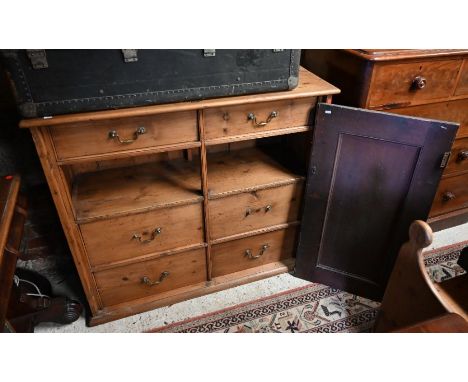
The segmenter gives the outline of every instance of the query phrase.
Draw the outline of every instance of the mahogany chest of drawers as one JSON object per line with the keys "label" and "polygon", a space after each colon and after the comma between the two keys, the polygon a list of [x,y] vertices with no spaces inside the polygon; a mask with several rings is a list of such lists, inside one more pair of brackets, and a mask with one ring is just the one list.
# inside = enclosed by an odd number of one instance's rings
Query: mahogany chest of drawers
{"label": "mahogany chest of drawers", "polygon": [[300,217],[310,133],[316,102],[340,91],[308,71],[301,69],[299,86],[295,90],[281,92],[58,116],[50,118],[23,120],[21,126],[30,129],[91,309],[91,325],[107,321],[284,272],[292,267]]}
{"label": "mahogany chest of drawers", "polygon": [[429,222],[433,229],[439,229],[468,221],[468,50],[366,50],[313,50],[303,51],[302,65],[341,89],[341,94],[334,98],[334,103],[377,110],[381,110],[392,113],[461,123],[449,158],[441,165],[446,166],[435,197],[429,217]]}

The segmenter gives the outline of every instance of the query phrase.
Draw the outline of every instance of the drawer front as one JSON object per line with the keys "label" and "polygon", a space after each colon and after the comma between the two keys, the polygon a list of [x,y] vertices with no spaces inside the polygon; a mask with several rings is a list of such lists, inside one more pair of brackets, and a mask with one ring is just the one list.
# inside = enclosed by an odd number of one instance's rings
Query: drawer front
{"label": "drawer front", "polygon": [[461,60],[440,60],[435,61],[429,61],[408,63],[376,65],[369,95],[369,107],[381,107],[385,105],[398,104],[417,104],[431,99],[444,98],[451,96],[454,91],[458,74],[461,64]]}
{"label": "drawer front", "polygon": [[295,127],[307,126],[312,124],[312,120],[310,114],[316,103],[316,98],[308,98],[306,99],[300,99],[232,106],[209,109],[205,111],[205,133],[206,139],[211,139],[222,138],[266,131]]}
{"label": "drawer front", "polygon": [[463,62],[462,70],[457,86],[455,93],[456,96],[463,95],[468,95],[468,59],[465,59]]}
{"label": "drawer front", "polygon": [[468,97],[467,99],[457,100],[446,102],[442,102],[431,104],[386,110],[391,113],[421,117],[426,118],[459,123],[460,126],[457,132],[457,137],[468,136]]}
{"label": "drawer front", "polygon": [[468,172],[468,137],[456,139],[453,144],[449,161],[444,171],[444,175],[457,173],[464,172]]}
{"label": "drawer front", "polygon": [[460,209],[468,207],[468,174],[463,174],[461,175],[448,177],[441,180],[434,200],[430,214],[430,217],[432,217]]}
{"label": "drawer front", "polygon": [[297,227],[291,227],[286,229],[253,236],[214,245],[211,250],[212,262],[212,273],[213,277],[220,276],[283,260],[293,257],[296,243]]}
{"label": "drawer front", "polygon": [[[50,129],[58,160],[94,155],[105,154],[147,148],[164,145],[198,141],[196,111],[183,112],[112,120],[86,123],[79,123],[72,125],[52,127]],[[118,140],[127,140],[127,143],[123,143]]]}
{"label": "drawer front", "polygon": [[155,295],[175,289],[194,284],[206,281],[206,262],[204,249],[198,249],[174,255],[165,256],[159,259],[136,263],[129,265],[98,272],[94,274],[100,295],[104,305],[109,306],[136,299]]}
{"label": "drawer front", "polygon": [[203,243],[203,219],[201,202],[189,205],[160,209],[154,211],[83,224],[80,227],[91,265],[96,266],[133,258],[139,256],[199,243]]}
{"label": "drawer front", "polygon": [[209,201],[211,233],[213,239],[250,231],[261,228],[298,220],[303,188],[303,182],[275,188],[245,193]]}

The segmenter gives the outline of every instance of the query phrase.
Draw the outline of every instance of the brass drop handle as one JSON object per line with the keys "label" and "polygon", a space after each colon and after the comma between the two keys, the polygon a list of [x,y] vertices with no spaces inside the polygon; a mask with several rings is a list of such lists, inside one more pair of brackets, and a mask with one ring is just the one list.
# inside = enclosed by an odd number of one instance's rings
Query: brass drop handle
{"label": "brass drop handle", "polygon": [[425,78],[421,76],[418,76],[414,78],[412,84],[413,88],[417,89],[421,89],[425,88],[427,82]]}
{"label": "brass drop handle", "polygon": [[144,244],[148,243],[152,241],[162,232],[162,228],[158,227],[152,231],[149,239],[143,239],[143,236],[146,235],[150,234],[150,233],[146,231],[141,234],[133,234],[132,239],[137,239],[140,243]]}
{"label": "brass drop handle", "polygon": [[457,156],[457,160],[455,161],[460,162],[466,160],[468,157],[468,150],[462,150],[464,151],[460,151]]}
{"label": "brass drop handle", "polygon": [[250,113],[247,115],[247,119],[252,121],[255,127],[262,127],[268,124],[274,118],[278,117],[279,113],[276,111],[272,111],[266,120],[267,121],[257,122],[257,118],[254,113]]}
{"label": "brass drop handle", "polygon": [[146,131],[145,127],[138,127],[134,133],[133,134],[133,138],[129,139],[123,139],[121,138],[116,130],[113,130],[109,132],[109,139],[113,139],[117,138],[120,143],[123,144],[129,144],[135,142],[138,138],[141,135],[146,133]]}
{"label": "brass drop handle", "polygon": [[443,201],[446,202],[447,202],[456,198],[456,195],[453,193],[449,191],[447,192],[445,192],[442,196]]}
{"label": "brass drop handle", "polygon": [[165,272],[162,272],[158,280],[156,281],[151,281],[148,276],[143,276],[141,279],[141,283],[152,287],[153,286],[158,285],[162,282],[168,277],[170,273],[167,271],[163,271]]}
{"label": "brass drop handle", "polygon": [[250,259],[257,259],[261,257],[269,247],[269,245],[268,244],[264,244],[261,248],[261,249],[258,255],[255,256],[253,255],[251,250],[249,249],[248,248],[245,252],[245,255]]}

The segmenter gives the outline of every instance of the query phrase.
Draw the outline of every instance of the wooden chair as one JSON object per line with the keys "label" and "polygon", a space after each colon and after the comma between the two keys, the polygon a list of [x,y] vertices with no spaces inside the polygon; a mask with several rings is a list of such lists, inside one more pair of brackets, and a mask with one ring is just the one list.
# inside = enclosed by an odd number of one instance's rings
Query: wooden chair
{"label": "wooden chair", "polygon": [[[420,331],[417,327],[429,321],[443,323],[440,330],[434,329],[432,330],[448,332],[448,327],[452,327],[454,331],[467,331],[468,325],[468,273],[439,283],[434,283],[430,278],[426,270],[424,263],[423,249],[432,243],[432,230],[428,224],[419,220],[412,223],[409,230],[409,240],[401,248],[387,286],[375,327],[375,332],[404,331]],[[456,321],[459,325],[453,326],[447,325],[448,320]],[[454,314],[459,316],[464,320],[454,319]],[[426,329],[422,331],[428,331],[428,326],[424,324]]]}

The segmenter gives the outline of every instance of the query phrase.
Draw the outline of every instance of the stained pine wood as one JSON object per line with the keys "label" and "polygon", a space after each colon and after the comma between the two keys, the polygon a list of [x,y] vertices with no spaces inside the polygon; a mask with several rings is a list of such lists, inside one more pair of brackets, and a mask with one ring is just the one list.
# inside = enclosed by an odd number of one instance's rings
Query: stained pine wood
{"label": "stained pine wood", "polygon": [[441,180],[434,198],[430,215],[432,217],[461,209],[468,208],[468,189],[467,174],[458,175],[445,177]]}
{"label": "stained pine wood", "polygon": [[240,233],[247,232],[264,227],[295,221],[299,219],[299,210],[301,206],[304,182],[297,182],[289,185],[239,194],[209,201],[210,211],[211,237],[215,239]]}
{"label": "stained pine wood", "polygon": [[[285,272],[293,266],[291,259],[276,261],[211,279],[211,229],[209,200],[241,192],[248,192],[295,184],[304,179],[304,174],[281,165],[272,155],[253,150],[254,155],[247,158],[255,167],[249,170],[247,165],[241,169],[251,171],[254,175],[233,171],[241,188],[231,181],[229,188],[218,194],[212,194],[211,183],[213,178],[223,191],[223,182],[230,180],[231,174],[217,162],[212,164],[212,156],[206,154],[208,143],[205,132],[205,114],[209,109],[240,105],[254,105],[296,99],[305,99],[312,111],[317,97],[335,94],[340,91],[307,71],[301,70],[299,86],[292,91],[182,103],[61,116],[51,118],[22,121],[22,127],[31,127],[45,173],[91,308],[91,325],[193,297]],[[173,135],[178,137],[174,142],[161,144],[159,139],[144,147],[135,146],[145,134],[126,148],[112,151],[105,147],[98,152],[63,154],[77,143],[71,130],[84,131],[91,127],[106,128],[127,121],[147,120],[151,124],[159,117],[196,112],[196,141],[184,142],[184,136],[174,130]],[[171,248],[146,252],[123,250],[129,242],[113,244],[112,237],[124,238],[128,225],[148,223],[142,230],[153,225],[160,213],[172,221],[171,228],[175,230],[170,240],[184,240],[184,246],[165,243]],[[150,292],[143,290],[134,278],[135,283],[127,287],[123,279],[131,271],[150,270],[159,271],[158,265],[166,264],[172,258],[176,268],[185,272],[180,284],[170,284],[170,276]],[[227,153],[219,153],[220,157],[250,145],[248,139],[310,131],[310,126],[297,126],[290,128],[286,127],[260,133],[249,133],[228,137],[230,141],[212,140],[211,144],[226,144]],[[203,242],[185,245],[186,237],[201,235],[189,227],[192,214],[185,214],[176,222],[168,217],[174,211],[199,207],[203,202]],[[264,227],[240,234],[249,237],[299,225],[295,222]],[[58,128],[65,136],[60,152],[61,157],[57,158],[57,137],[51,138],[51,132]],[[197,264],[185,261],[190,253],[198,253]],[[189,149],[200,147],[199,151],[181,153],[181,149]],[[98,248],[88,249],[91,239]],[[222,239],[232,240],[241,238],[231,235]],[[81,145],[77,150],[82,150],[86,143],[82,138]],[[93,227],[89,232],[82,232],[83,227]],[[178,224],[184,232],[177,234]],[[159,287],[168,289],[154,292]],[[191,272],[192,266],[196,268],[196,273]],[[110,247],[98,247],[104,243]]]}
{"label": "stained pine wood", "polygon": [[199,101],[175,103],[159,105],[94,112],[54,116],[51,118],[42,118],[22,120],[20,124],[21,128],[28,128],[42,126],[53,126],[72,123],[101,121],[115,118],[136,117],[175,112],[180,112],[190,110],[198,110],[229,105],[252,104],[260,102],[266,102],[300,98],[308,98],[325,95],[333,94],[337,94],[341,91],[336,87],[318,77],[304,68],[300,68],[299,75],[299,84],[295,89],[288,91],[275,92],[251,95],[231,97],[224,97]]}
{"label": "stained pine wood", "polygon": [[95,315],[102,307],[102,302],[99,297],[94,279],[92,275],[86,251],[78,226],[75,222],[72,200],[69,186],[64,172],[56,162],[51,138],[47,128],[32,128],[31,132],[45,176],[47,181],[66,237],[87,299],[91,311],[91,315]]}
{"label": "stained pine wood", "polygon": [[[203,226],[203,214],[201,202],[194,204],[162,209],[110,219],[101,220],[80,225],[81,231],[91,265],[96,266],[107,264],[129,259],[134,259],[141,256],[190,245],[200,244],[204,243]],[[158,227],[161,232],[152,237],[152,234]],[[136,234],[141,237],[141,241],[133,236]]]}
{"label": "stained pine wood", "polygon": [[[217,277],[270,263],[278,262],[293,257],[296,241],[296,236],[297,232],[296,227],[292,227],[285,230],[280,230],[237,240],[229,241],[224,243],[213,245],[212,249],[213,269],[213,277]],[[251,256],[246,252],[250,250]],[[264,250],[263,246],[268,246]],[[258,258],[251,258],[259,256]]]}
{"label": "stained pine wood", "polygon": [[215,198],[243,192],[247,192],[294,183],[304,179],[304,176],[283,166],[271,156],[265,153],[259,149],[255,148],[214,154],[208,156],[208,178],[209,198]]}
{"label": "stained pine wood", "polygon": [[127,156],[123,158],[114,158],[110,160],[87,161],[85,162],[75,163],[71,165],[61,166],[64,170],[69,171],[72,180],[80,174],[89,173],[116,168],[123,168],[135,166],[139,166],[150,163],[154,163],[167,161],[171,159],[184,159],[184,154],[182,149],[177,151],[164,152],[148,154],[142,154],[135,156]]}
{"label": "stained pine wood", "polygon": [[253,230],[249,231],[222,237],[217,239],[212,239],[211,242],[212,245],[226,242],[234,240],[237,240],[262,234],[279,230],[286,229],[290,227],[294,227],[300,225],[300,221],[293,221],[291,222],[274,225],[263,227]]}
{"label": "stained pine wood", "polygon": [[253,139],[265,138],[270,137],[282,135],[286,135],[299,133],[311,131],[311,126],[299,126],[297,127],[286,127],[281,129],[269,130],[261,130],[253,131],[249,133],[240,135],[229,136],[211,139],[206,141],[206,145],[211,148],[215,145],[220,145],[234,143],[241,143]]}
{"label": "stained pine wood", "polygon": [[[166,256],[161,258],[144,262],[135,263],[124,267],[115,268],[95,273],[96,280],[100,295],[105,306],[110,306],[132,300],[154,295],[186,286],[199,283],[206,280],[206,268],[205,253],[204,249],[197,249],[191,251],[173,255]],[[143,277],[147,277],[153,282],[159,280],[163,272],[169,272],[169,275],[158,285],[149,286],[142,282]]]}
{"label": "stained pine wood", "polygon": [[200,147],[200,142],[196,141],[192,142],[186,142],[167,145],[151,146],[146,148],[112,152],[100,154],[75,157],[56,161],[61,166],[68,165],[85,164],[114,160],[123,159],[123,160],[134,157],[134,158],[142,156],[163,153],[168,155],[177,151],[194,149]]}
{"label": "stained pine wood", "polygon": [[[51,127],[51,133],[58,160],[70,158],[132,150],[178,143],[193,142],[198,140],[196,113],[192,111],[183,112],[139,117],[132,117],[110,120],[104,120],[97,122],[86,122],[76,123],[71,126],[66,125]],[[111,139],[108,134],[112,131],[116,131],[122,139],[134,139],[134,132],[141,127],[146,128],[146,133],[139,135],[134,142],[126,144],[119,142],[117,138]]]}
{"label": "stained pine wood", "polygon": [[203,197],[203,208],[204,230],[204,236],[206,244],[206,248],[205,251],[207,268],[206,269],[207,281],[211,280],[212,267],[211,254],[211,229],[208,199],[208,192],[209,194],[208,186],[207,153],[205,134],[204,111],[200,110],[198,113],[198,121],[199,135],[201,140],[200,157],[200,173]]}
{"label": "stained pine wood", "polygon": [[[461,65],[461,60],[444,60],[440,61],[416,62],[407,63],[382,65],[375,68],[373,81],[373,85],[370,90],[369,99],[369,107],[383,107],[387,104],[391,104],[395,103],[408,105],[421,103],[427,100],[443,98],[447,98],[453,94],[456,84],[457,75]],[[422,89],[415,89],[412,84],[417,75],[426,78],[426,86]]]}
{"label": "stained pine wood", "polygon": [[113,169],[92,173],[83,174],[77,177],[73,191],[73,203],[76,213],[76,218],[79,223],[100,218],[105,218],[150,210],[174,205],[195,203],[202,200],[200,180],[198,167],[194,162],[181,160],[177,160],[117,169]]}
{"label": "stained pine wood", "polygon": [[290,271],[293,267],[294,263],[294,259],[286,259],[285,261],[272,263],[223,276],[217,277],[209,282],[198,283],[150,296],[135,300],[131,304],[123,303],[107,308],[103,308],[100,312],[89,319],[88,324],[92,326],[97,325],[131,315],[139,313],[160,307],[223,290],[277,275]]}
{"label": "stained pine wood", "polygon": [[[316,98],[295,99],[249,105],[228,106],[208,109],[205,112],[205,134],[207,140],[243,135],[250,133],[255,133],[288,128],[309,126],[313,121],[311,118],[311,113],[316,103]],[[255,122],[247,117],[252,113],[255,115],[257,124],[268,123],[263,126],[256,126]],[[270,121],[266,122],[272,112],[277,113],[277,116]]]}

